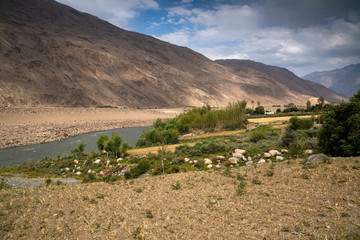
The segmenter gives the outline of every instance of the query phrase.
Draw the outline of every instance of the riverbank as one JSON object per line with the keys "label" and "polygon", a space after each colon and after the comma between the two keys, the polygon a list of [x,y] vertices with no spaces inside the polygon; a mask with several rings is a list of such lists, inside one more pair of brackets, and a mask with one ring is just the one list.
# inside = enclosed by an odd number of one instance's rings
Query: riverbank
{"label": "riverbank", "polygon": [[151,125],[158,118],[164,119],[171,118],[183,112],[183,108],[169,109],[133,109],[111,108],[97,108],[93,107],[87,108],[41,107],[35,107],[31,108],[0,108],[0,149],[29,145],[47,142],[58,141],[76,135],[89,132],[121,128],[145,126]]}

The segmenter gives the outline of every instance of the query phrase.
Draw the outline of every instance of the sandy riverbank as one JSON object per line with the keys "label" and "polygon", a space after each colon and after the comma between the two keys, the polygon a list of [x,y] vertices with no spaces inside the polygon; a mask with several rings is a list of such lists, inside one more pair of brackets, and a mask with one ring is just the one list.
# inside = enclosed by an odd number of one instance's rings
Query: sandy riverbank
{"label": "sandy riverbank", "polygon": [[174,109],[131,109],[109,108],[74,108],[52,107],[38,107],[34,108],[4,108],[0,109],[0,149],[19,146],[35,144],[60,140],[71,136],[88,132],[112,129],[129,127],[146,126],[150,125],[158,118],[164,119],[173,117],[183,112],[185,110],[180,108]]}

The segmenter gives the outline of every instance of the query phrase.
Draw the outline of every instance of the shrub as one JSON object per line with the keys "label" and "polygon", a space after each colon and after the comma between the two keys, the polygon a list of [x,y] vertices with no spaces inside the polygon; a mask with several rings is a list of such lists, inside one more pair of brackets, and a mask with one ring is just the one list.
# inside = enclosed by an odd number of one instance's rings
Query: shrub
{"label": "shrub", "polygon": [[99,151],[104,150],[105,145],[108,140],[108,135],[102,135],[97,139],[96,143],[98,147]]}
{"label": "shrub", "polygon": [[293,130],[304,129],[309,129],[313,127],[314,125],[314,119],[312,118],[304,118],[302,119],[297,117],[294,117],[290,118],[290,123],[289,128]]}
{"label": "shrub", "polygon": [[341,103],[340,105],[334,106],[325,114],[324,122],[318,136],[319,146],[324,152],[326,154],[330,154],[333,156],[360,156],[360,90],[351,98],[349,103]]}
{"label": "shrub", "polygon": [[125,177],[126,179],[130,179],[137,178],[148,171],[151,167],[150,161],[146,159],[142,159],[138,164],[138,165],[130,169],[130,171],[125,173]]}
{"label": "shrub", "polygon": [[237,194],[240,195],[240,196],[245,194],[246,192],[246,182],[244,181],[242,181],[237,185],[236,190]]}

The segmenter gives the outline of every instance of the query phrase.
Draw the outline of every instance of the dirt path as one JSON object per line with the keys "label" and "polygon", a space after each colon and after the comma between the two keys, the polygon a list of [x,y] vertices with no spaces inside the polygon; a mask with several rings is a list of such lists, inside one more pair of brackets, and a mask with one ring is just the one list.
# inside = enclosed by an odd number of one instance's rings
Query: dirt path
{"label": "dirt path", "polygon": [[[287,162],[244,167],[226,173],[223,169],[214,171],[191,172],[138,179],[130,181],[119,181],[114,184],[102,183],[42,186],[38,188],[26,188],[1,190],[0,199],[0,236],[4,239],[175,239],[227,239],[231,240],[250,239],[360,239],[360,166],[359,159],[336,159],[330,164],[321,164],[315,168],[305,169],[299,162],[288,164]],[[244,177],[244,195],[237,194],[240,183],[237,173]]]}

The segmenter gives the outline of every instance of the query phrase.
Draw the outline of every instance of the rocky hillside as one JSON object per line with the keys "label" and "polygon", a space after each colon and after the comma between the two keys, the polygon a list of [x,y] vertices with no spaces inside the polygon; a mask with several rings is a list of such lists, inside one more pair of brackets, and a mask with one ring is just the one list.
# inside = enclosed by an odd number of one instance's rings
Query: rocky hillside
{"label": "rocky hillside", "polygon": [[263,104],[277,104],[293,102],[297,104],[303,104],[311,97],[323,95],[327,101],[340,102],[343,97],[323,88],[321,93],[317,90],[320,85],[306,83],[300,84],[296,76],[290,73],[279,78],[251,68],[246,68],[240,71],[214,62],[188,48],[176,46],[142,34],[126,31],[88,14],[80,12],[51,0],[0,0],[0,106],[41,106],[46,105],[59,106],[81,106],[112,105],[138,107],[201,105],[206,102],[217,107],[238,100],[259,101]]}
{"label": "rocky hillside", "polygon": [[349,97],[352,97],[360,88],[360,63],[346,66],[343,68],[330,71],[314,72],[306,75],[301,78],[305,79],[310,80],[323,85],[336,92],[340,93]]}

